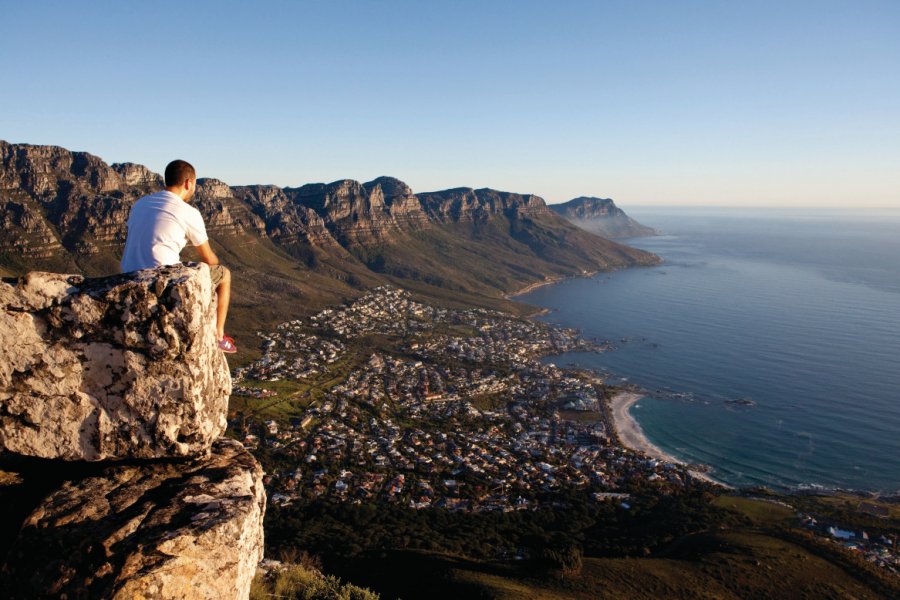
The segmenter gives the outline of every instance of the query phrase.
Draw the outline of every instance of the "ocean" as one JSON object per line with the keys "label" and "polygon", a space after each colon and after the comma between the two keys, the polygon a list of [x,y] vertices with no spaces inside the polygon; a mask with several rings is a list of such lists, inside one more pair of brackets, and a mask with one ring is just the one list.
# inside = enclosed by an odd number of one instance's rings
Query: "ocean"
{"label": "ocean", "polygon": [[816,487],[892,492],[900,491],[900,210],[834,211],[645,208],[628,210],[630,215],[664,235],[625,241],[662,256],[665,264],[569,280],[535,290],[516,299],[551,310],[542,320],[581,330],[585,336],[611,342],[615,349],[602,353],[573,353],[547,358],[552,363],[592,368],[606,374],[610,382],[627,382],[641,387],[646,396],[630,410],[651,442],[682,460],[710,465],[713,477],[735,486],[763,485],[777,489]]}

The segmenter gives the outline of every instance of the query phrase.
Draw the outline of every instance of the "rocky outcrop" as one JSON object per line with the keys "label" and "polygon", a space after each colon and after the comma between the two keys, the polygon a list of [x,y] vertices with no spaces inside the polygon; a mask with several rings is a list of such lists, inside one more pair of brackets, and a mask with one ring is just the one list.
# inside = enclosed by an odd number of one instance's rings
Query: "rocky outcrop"
{"label": "rocky outcrop", "polygon": [[553,215],[542,198],[532,195],[525,195],[486,189],[457,188],[449,190],[419,194],[418,197],[429,217],[440,222],[481,222],[490,220],[493,215],[502,215],[514,219],[525,217]]}
{"label": "rocky outcrop", "polygon": [[383,176],[362,185],[373,200],[384,205],[390,213],[391,218],[401,230],[418,230],[428,228],[430,223],[427,215],[424,211],[418,198],[409,186],[397,178]]}
{"label": "rocky outcrop", "polygon": [[23,193],[8,193],[6,198],[0,196],[0,231],[4,232],[0,243],[0,250],[11,256],[22,260],[50,258],[64,250],[62,244],[48,223],[39,204]]}
{"label": "rocky outcrop", "polygon": [[52,202],[61,192],[65,193],[76,187],[80,191],[90,191],[96,193],[111,192],[120,188],[123,182],[121,176],[98,157],[84,152],[74,152],[55,146],[41,146],[25,144],[11,144],[0,140],[0,189],[22,189],[33,197]]}
{"label": "rocky outcrop", "polygon": [[610,199],[604,199],[593,197],[579,197],[562,204],[553,205],[549,207],[579,227],[609,238],[617,238],[647,236],[656,235],[656,231],[639,223],[631,218]]}
{"label": "rocky outcrop", "polygon": [[199,179],[196,194],[193,202],[203,215],[208,234],[214,239],[224,236],[258,236],[265,235],[265,225],[263,220],[257,215],[253,213],[247,205],[236,198],[232,189],[225,183],[215,179]]}
{"label": "rocky outcrop", "polygon": [[128,162],[130,163],[115,163],[110,166],[115,172],[119,174],[126,186],[138,186],[159,189],[163,187],[164,182],[163,177],[151,171],[146,166]]}
{"label": "rocky outcrop", "polygon": [[114,465],[63,482],[28,512],[0,571],[0,586],[6,599],[50,597],[130,599],[139,598],[246,599],[255,569],[263,553],[263,518],[266,502],[260,465],[238,442],[223,439],[213,444],[210,455],[187,462]]}
{"label": "rocky outcrop", "polygon": [[312,208],[322,218],[332,235],[343,245],[353,250],[357,247],[384,243],[405,232],[427,226],[428,220],[414,194],[400,181],[385,177],[366,184],[351,180],[342,180],[327,184],[310,184],[297,188],[285,188],[284,193],[295,203]]}
{"label": "rocky outcrop", "polygon": [[323,247],[339,247],[340,245],[331,234],[323,220],[316,211],[295,201],[295,198],[289,197],[280,187],[256,185],[232,188],[235,196],[247,204],[255,214],[262,218],[267,235],[281,243],[289,245],[299,244],[308,244]]}
{"label": "rocky outcrop", "polygon": [[109,459],[191,456],[203,453],[223,433],[231,382],[227,364],[215,343],[215,305],[207,265],[173,266],[98,279],[34,272],[18,280],[0,282],[0,396],[0,449],[19,454],[47,458],[94,461]]}
{"label": "rocky outcrop", "polygon": [[0,480],[0,589],[4,598],[187,598],[194,599],[247,598],[257,564],[263,555],[263,520],[266,502],[261,465],[238,442],[222,438],[231,383],[227,362],[215,343],[215,302],[207,264],[181,264],[97,279],[38,272],[0,282]]}

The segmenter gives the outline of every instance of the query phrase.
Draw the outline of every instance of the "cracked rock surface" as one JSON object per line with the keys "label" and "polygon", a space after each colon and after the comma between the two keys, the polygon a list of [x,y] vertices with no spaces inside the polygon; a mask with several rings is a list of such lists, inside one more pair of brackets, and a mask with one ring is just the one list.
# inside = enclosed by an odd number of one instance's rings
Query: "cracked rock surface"
{"label": "cracked rock surface", "polygon": [[[23,511],[24,521],[8,548],[0,575],[0,588],[6,598],[64,597],[69,598],[163,598],[222,599],[247,597],[257,563],[262,558],[265,499],[261,468],[255,459],[236,441],[222,438],[213,445],[209,456],[189,460],[107,465],[76,463],[77,477],[53,486],[49,493],[37,492],[38,501]],[[28,493],[19,492],[17,498],[27,497]]]}
{"label": "cracked rock surface", "polygon": [[17,280],[0,280],[0,450],[33,457],[94,461],[113,459],[180,457],[202,455],[224,431],[231,380],[227,362],[215,345],[215,302],[207,264],[187,264],[92,279],[71,275],[32,272]]}

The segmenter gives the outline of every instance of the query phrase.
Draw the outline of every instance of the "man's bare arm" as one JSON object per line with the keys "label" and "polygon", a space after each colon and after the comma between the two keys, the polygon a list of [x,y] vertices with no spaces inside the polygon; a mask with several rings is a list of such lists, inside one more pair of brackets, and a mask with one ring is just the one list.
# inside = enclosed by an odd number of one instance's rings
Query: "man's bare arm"
{"label": "man's bare arm", "polygon": [[208,240],[202,244],[195,247],[200,256],[201,261],[210,265],[215,265],[219,264],[219,260],[217,256],[213,251]]}

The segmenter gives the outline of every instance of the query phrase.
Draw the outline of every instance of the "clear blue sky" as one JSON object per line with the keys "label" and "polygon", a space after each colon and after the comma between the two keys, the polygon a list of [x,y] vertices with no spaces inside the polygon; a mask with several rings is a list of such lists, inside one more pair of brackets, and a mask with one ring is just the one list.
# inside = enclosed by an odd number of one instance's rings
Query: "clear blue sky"
{"label": "clear blue sky", "polygon": [[193,161],[202,176],[214,176],[230,184],[265,183],[292,185],[349,178],[365,181],[384,174],[401,178],[419,192],[467,185],[539,194],[553,204],[582,194],[615,198],[620,205],[900,206],[900,1],[804,1],[482,1],[430,2],[423,1],[93,2],[0,0],[0,139],[90,151],[109,162],[137,161],[159,172],[173,156]]}

